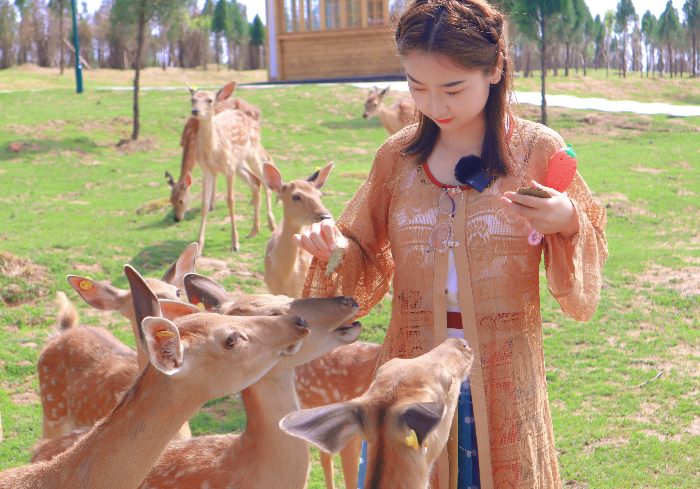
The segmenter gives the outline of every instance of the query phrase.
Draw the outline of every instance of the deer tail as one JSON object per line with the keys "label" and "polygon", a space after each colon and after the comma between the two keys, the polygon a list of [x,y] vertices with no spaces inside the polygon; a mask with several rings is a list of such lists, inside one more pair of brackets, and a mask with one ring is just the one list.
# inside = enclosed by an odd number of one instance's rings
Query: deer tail
{"label": "deer tail", "polygon": [[68,299],[64,292],[57,292],[58,316],[57,314],[60,331],[64,331],[78,325],[79,323],[79,316],[77,310],[72,302],[68,300]]}

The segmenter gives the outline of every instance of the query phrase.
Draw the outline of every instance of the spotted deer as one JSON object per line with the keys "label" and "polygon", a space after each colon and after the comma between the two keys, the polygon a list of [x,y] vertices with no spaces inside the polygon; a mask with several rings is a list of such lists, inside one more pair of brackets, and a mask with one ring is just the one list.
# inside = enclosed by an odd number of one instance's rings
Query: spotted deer
{"label": "spotted deer", "polygon": [[390,86],[379,92],[376,86],[370,90],[364,105],[365,109],[362,116],[365,120],[377,116],[380,120],[389,134],[392,135],[398,132],[405,127],[415,122],[416,106],[410,98],[405,98],[396,102],[389,107],[383,103],[383,99],[389,91]]}
{"label": "spotted deer", "polygon": [[[309,408],[318,407],[341,401],[348,401],[363,394],[369,387],[372,381],[381,349],[381,345],[371,343],[356,342],[341,346],[329,352],[295,368],[294,383],[301,408]],[[184,283],[189,299],[194,303],[201,303],[205,309],[223,314],[242,315],[253,315],[261,312],[261,299],[251,297],[234,300],[221,285],[207,278],[194,274],[188,274],[185,278]],[[353,438],[340,452],[342,469],[346,488],[357,487],[359,458],[361,449],[361,439]],[[334,487],[334,472],[332,455],[320,451],[320,459],[323,470],[326,487],[330,489]]]}
{"label": "spotted deer", "polygon": [[[170,202],[173,207],[175,223],[184,219],[191,198],[190,191],[196,159],[195,154],[197,136],[199,129],[199,122],[194,116],[190,116],[185,125],[181,136],[180,145],[183,149],[180,176],[176,182],[166,170],[165,175],[167,183],[171,186]],[[227,110],[239,110],[255,121],[261,124],[261,113],[259,108],[239,98],[226,98],[218,101],[214,108],[214,115]],[[276,227],[275,220],[272,214],[270,192],[268,188],[262,187],[265,193],[268,211],[267,218],[271,231]],[[262,161],[273,161],[260,145],[259,151]],[[215,193],[215,179],[211,192],[212,199],[209,205],[209,211],[213,210]],[[255,165],[254,171],[258,170],[259,165]],[[223,92],[222,97],[226,94],[231,92]],[[261,176],[256,174],[259,181]],[[254,212],[259,214],[259,209]],[[258,194],[260,189],[258,184]]]}
{"label": "spotted deer", "polygon": [[[109,284],[86,277],[74,275],[68,275],[67,281],[86,303],[99,310],[115,311],[131,321],[134,337],[138,340],[138,326],[136,322],[133,303],[130,291],[117,288]],[[160,280],[152,278],[145,279],[149,286],[160,299],[181,301],[184,290],[182,283],[184,275],[195,271],[195,263],[198,253],[198,246],[196,242],[188,245],[178,258],[171,265]],[[137,350],[139,369],[145,368],[148,363],[148,358],[145,351]]]}
{"label": "spotted deer", "polygon": [[139,487],[182,424],[197,412],[204,402],[236,392],[253,384],[285,357],[299,351],[302,341],[310,332],[305,322],[299,317],[285,315],[274,317],[230,317],[201,312],[170,321],[162,317],[158,299],[138,273],[127,265],[125,269],[130,285],[139,328],[140,345],[148,354],[150,362],[111,413],[80,438],[67,450],[50,460],[0,472],[0,488],[28,489],[32,488],[53,489],[66,488],[123,489]]}
{"label": "spotted deer", "polygon": [[283,219],[278,227],[271,235],[266,249],[265,262],[264,281],[269,291],[273,294],[299,298],[301,294],[304,283],[311,261],[311,255],[293,242],[292,236],[299,233],[313,223],[332,218],[331,214],[323,204],[320,189],[324,186],[333,167],[332,162],[305,179],[300,179],[285,183],[279,170],[272,165],[263,164],[263,178],[266,186],[276,193],[283,206]]}
{"label": "spotted deer", "polygon": [[364,489],[424,489],[428,487],[433,465],[447,443],[461,385],[469,373],[474,354],[463,339],[449,339],[429,352],[415,359],[393,359],[379,368],[369,390],[362,396],[354,400],[312,409],[305,409],[288,414],[279,424],[283,431],[307,441],[327,453],[338,453],[351,438],[359,436],[368,442],[368,463]]}
{"label": "spotted deer", "polygon": [[[201,251],[204,247],[206,222],[214,190],[216,177],[220,172],[225,175],[227,186],[227,201],[231,223],[231,231],[232,251],[238,251],[240,246],[235,221],[235,207],[234,182],[237,175],[252,189],[252,197],[254,208],[254,225],[247,237],[255,237],[260,229],[260,188],[262,184],[262,162],[271,160],[261,145],[260,136],[260,123],[239,110],[225,110],[215,115],[216,105],[230,96],[235,87],[235,82],[231,82],[217,92],[190,90],[191,96],[192,115],[199,125],[195,141],[194,155],[203,172],[201,223],[197,242]],[[275,227],[269,193],[266,192],[268,208],[268,225],[272,231]]]}

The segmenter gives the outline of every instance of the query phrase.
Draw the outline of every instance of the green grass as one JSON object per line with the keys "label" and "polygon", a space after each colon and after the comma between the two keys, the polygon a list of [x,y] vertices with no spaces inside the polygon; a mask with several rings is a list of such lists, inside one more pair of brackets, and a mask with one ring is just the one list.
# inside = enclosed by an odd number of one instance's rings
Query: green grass
{"label": "green grass", "polygon": [[[652,487],[696,488],[700,485],[699,373],[700,297],[680,292],[688,280],[680,275],[665,285],[659,280],[670,271],[700,267],[700,155],[698,148],[700,119],[680,119],[551,109],[550,122],[578,152],[580,171],[593,191],[608,207],[607,236],[611,254],[604,270],[605,289],[593,320],[580,324],[564,316],[542,283],[542,308],[549,395],[562,476],[572,487],[601,488]],[[122,265],[131,263],[148,276],[160,276],[186,245],[197,239],[200,202],[194,198],[186,220],[174,224],[170,208],[159,203],[170,195],[163,171],[177,175],[180,157],[179,136],[190,103],[186,91],[144,92],[141,96],[142,136],[152,149],[120,155],[114,143],[130,134],[131,96],[128,92],[95,91],[86,82],[87,92],[79,97],[63,88],[0,95],[0,135],[0,249],[36,264],[17,276],[4,270],[14,258],[0,253],[0,382],[0,401],[5,439],[0,446],[0,469],[26,463],[42,429],[35,366],[38,355],[54,325],[55,292],[62,289],[77,304],[83,324],[106,326],[124,342],[134,346],[129,323],[115,314],[90,310],[64,281],[67,274],[79,273],[126,288]],[[343,86],[304,86],[236,92],[263,109],[263,141],[286,180],[305,176],[332,160],[336,165],[323,194],[327,207],[337,216],[361,182],[386,134],[379,121],[360,118],[365,91]],[[221,197],[226,184],[219,178],[217,206],[209,218],[205,256],[227,261],[229,274],[221,281],[229,291],[262,292],[263,254],[270,233],[265,227],[257,238],[241,241],[242,252],[231,254],[227,208]],[[195,435],[242,430],[246,422],[236,395],[210,402],[190,424]],[[363,340],[382,341],[389,318],[391,306],[386,299],[364,320]],[[239,231],[245,236],[252,225],[249,189],[237,181],[236,194]],[[49,75],[5,72],[0,70],[0,87],[41,86]],[[309,488],[324,488],[321,467],[313,462]],[[18,155],[8,152],[8,143],[24,141],[26,150]],[[199,193],[201,172],[196,169],[193,193]],[[523,107],[523,115],[536,118],[538,109]],[[659,378],[639,388],[629,389],[653,378],[661,370]],[[613,81],[624,92],[625,81]],[[273,210],[280,221],[281,206]]]}

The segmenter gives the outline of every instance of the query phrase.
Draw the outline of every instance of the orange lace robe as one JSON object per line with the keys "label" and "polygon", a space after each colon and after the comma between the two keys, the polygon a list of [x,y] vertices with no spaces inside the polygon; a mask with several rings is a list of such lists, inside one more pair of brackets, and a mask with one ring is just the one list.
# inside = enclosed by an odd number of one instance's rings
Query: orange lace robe
{"label": "orange lace robe", "polygon": [[[604,233],[606,218],[604,207],[594,201],[584,180],[578,173],[567,191],[578,215],[580,232],[567,243],[560,235],[546,235],[539,246],[528,245],[529,222],[504,208],[499,200],[505,191],[513,191],[533,180],[544,182],[550,156],[565,145],[561,137],[549,128],[517,118],[509,142],[512,155],[507,176],[499,178],[482,193],[470,188],[455,219],[455,239],[461,243],[454,251],[459,280],[459,294],[465,337],[476,356],[470,375],[474,405],[482,488],[561,488],[545,377],[539,291],[539,268],[543,252],[549,289],[565,313],[580,321],[588,320],[596,310],[600,293],[602,267],[607,256],[607,245]],[[415,358],[445,340],[446,314],[444,293],[447,273],[447,254],[432,251],[428,238],[436,223],[448,221],[436,206],[442,190],[429,179],[420,163],[403,155],[401,149],[416,126],[410,126],[390,138],[377,152],[371,171],[336,223],[349,242],[342,264],[329,278],[324,277],[325,263],[314,259],[308,274],[303,297],[350,296],[356,298],[363,316],[385,296],[393,282],[392,314],[378,366],[393,358]],[[448,487],[443,478],[439,488]]]}

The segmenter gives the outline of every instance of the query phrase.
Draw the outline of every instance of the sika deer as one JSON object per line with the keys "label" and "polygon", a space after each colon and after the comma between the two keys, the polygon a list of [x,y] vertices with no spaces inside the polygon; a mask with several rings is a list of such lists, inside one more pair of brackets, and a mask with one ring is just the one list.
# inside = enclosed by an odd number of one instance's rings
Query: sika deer
{"label": "sika deer", "polygon": [[362,116],[365,120],[377,116],[380,120],[389,134],[392,135],[398,132],[405,127],[415,122],[416,108],[414,102],[409,98],[405,98],[399,101],[395,102],[392,106],[388,107],[383,103],[383,99],[390,90],[389,86],[380,93],[375,85],[370,91],[364,104],[365,110]]}
{"label": "sika deer", "polygon": [[[138,326],[135,319],[135,315],[130,291],[119,289],[109,284],[80,276],[70,275],[66,278],[70,284],[86,303],[99,310],[115,311],[131,321],[133,333],[138,345]],[[169,268],[160,280],[149,278],[144,279],[159,299],[181,300],[181,295],[184,290],[182,280],[185,274],[195,272],[194,268],[199,246],[195,243],[188,245],[179,257]],[[139,369],[145,368],[148,363],[147,353],[137,348]]]}
{"label": "sika deer", "polygon": [[112,412],[66,451],[47,462],[39,462],[0,473],[0,488],[56,488],[125,489],[138,487],[158,460],[163,450],[182,424],[193,415],[207,400],[227,395],[247,387],[262,377],[284,357],[297,352],[303,339],[309,335],[309,329],[303,319],[293,316],[236,318],[204,313],[194,314],[171,321],[161,317],[158,299],[135,270],[126,265],[125,272],[129,278],[142,348],[148,351],[150,363]]}
{"label": "sika deer", "polygon": [[[296,367],[294,379],[296,391],[301,408],[320,407],[334,402],[348,401],[362,395],[369,387],[372,381],[381,349],[381,345],[355,342],[335,349],[307,363]],[[229,315],[253,315],[261,313],[261,296],[251,296],[234,301],[223,287],[210,279],[194,274],[188,274],[183,282],[189,298],[193,303],[202,303],[206,310]],[[361,440],[355,437],[340,451],[345,487],[357,487],[359,458],[361,449]],[[334,485],[333,456],[320,451],[320,459],[327,488],[332,489]]]}
{"label": "sika deer", "polygon": [[[240,247],[235,222],[235,207],[234,184],[236,174],[251,187],[254,210],[254,226],[247,237],[253,237],[258,234],[260,227],[260,188],[262,180],[262,164],[264,158],[270,159],[260,143],[260,123],[238,110],[227,110],[215,115],[215,107],[221,101],[229,97],[235,87],[235,81],[225,86],[216,93],[191,89],[192,114],[199,124],[194,153],[203,173],[202,192],[202,212],[200,229],[197,241],[202,251],[204,247],[206,222],[213,194],[217,174],[222,173],[226,176],[227,190],[227,201],[231,223],[232,251],[238,251]],[[275,227],[268,191],[266,192],[268,207],[268,224],[272,231]]]}
{"label": "sika deer", "polygon": [[474,354],[462,339],[449,339],[428,353],[412,360],[394,359],[380,367],[369,391],[359,398],[352,401],[291,413],[279,423],[283,431],[307,441],[327,453],[337,453],[352,437],[359,436],[368,441],[368,464],[364,489],[427,489],[434,462],[446,444],[457,404],[460,387],[470,370]]}
{"label": "sika deer", "polygon": [[311,255],[293,242],[292,235],[301,233],[304,227],[333,217],[322,203],[320,189],[324,186],[333,166],[332,162],[305,180],[299,179],[285,184],[278,169],[272,165],[263,164],[263,174],[265,185],[277,194],[283,205],[283,219],[278,229],[272,232],[266,248],[264,281],[269,291],[273,294],[299,298],[301,293],[311,260]]}
{"label": "sika deer", "polygon": [[[197,136],[199,129],[199,121],[190,115],[183,129],[180,144],[183,149],[180,177],[176,183],[168,171],[165,172],[166,180],[171,188],[170,200],[173,207],[175,223],[184,219],[190,200],[190,187],[192,183],[192,176],[196,162],[195,153]],[[227,110],[239,110],[255,121],[261,122],[261,113],[259,108],[239,98],[226,98],[218,101],[214,108],[214,115]],[[272,231],[276,227],[271,208],[270,190],[264,187],[268,209],[268,222]],[[209,210],[213,210],[215,191],[215,179],[211,193],[212,199]],[[265,152],[261,154],[262,161],[273,161]],[[255,173],[259,181],[262,176]],[[253,170],[260,170],[258,164]]]}
{"label": "sika deer", "polygon": [[[240,435],[233,434],[197,437],[187,441],[171,443],[141,488],[162,489],[173,487],[200,487],[248,489],[302,489],[307,481],[309,462],[309,449],[305,442],[286,435],[279,429],[279,422],[283,417],[299,408],[294,388],[294,367],[310,360],[337,346],[354,341],[358,338],[361,328],[359,322],[350,323],[359,310],[355,301],[346,297],[323,299],[291,299],[284,296],[246,296],[238,301],[246,306],[229,308],[225,313],[231,315],[289,314],[303,316],[307,321],[311,332],[295,355],[286,357],[256,383],[242,392],[248,418],[247,429]],[[204,283],[206,288],[210,281],[203,277],[189,274],[185,279],[188,291]]]}

